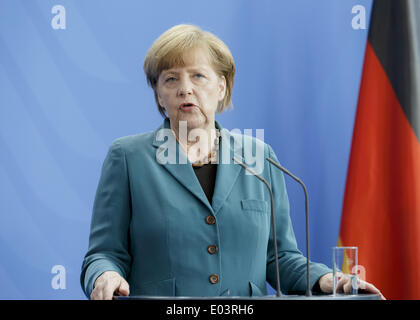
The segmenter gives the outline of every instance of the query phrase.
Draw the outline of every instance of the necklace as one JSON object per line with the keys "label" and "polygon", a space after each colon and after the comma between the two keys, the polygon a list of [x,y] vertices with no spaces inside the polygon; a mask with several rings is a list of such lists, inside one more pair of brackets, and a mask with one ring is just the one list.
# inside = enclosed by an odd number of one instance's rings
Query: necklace
{"label": "necklace", "polygon": [[219,149],[220,135],[221,137],[219,130],[216,129],[216,135],[213,146],[211,151],[207,156],[200,160],[198,160],[192,163],[192,166],[195,167],[201,167],[209,163],[211,163],[216,162],[218,158]]}

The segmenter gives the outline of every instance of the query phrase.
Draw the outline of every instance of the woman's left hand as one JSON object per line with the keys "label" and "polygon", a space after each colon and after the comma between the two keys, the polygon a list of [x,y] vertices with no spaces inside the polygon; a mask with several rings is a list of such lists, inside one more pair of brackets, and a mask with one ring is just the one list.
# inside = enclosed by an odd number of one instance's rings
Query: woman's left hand
{"label": "woman's left hand", "polygon": [[[333,293],[333,273],[329,273],[322,276],[319,280],[319,285],[322,292],[327,293]],[[358,288],[359,292],[376,294],[380,294],[382,300],[387,300],[382,294],[379,289],[378,289],[372,284],[362,280],[358,279]],[[347,293],[351,292],[352,288],[351,278],[342,277],[338,282],[337,287],[337,291]]]}

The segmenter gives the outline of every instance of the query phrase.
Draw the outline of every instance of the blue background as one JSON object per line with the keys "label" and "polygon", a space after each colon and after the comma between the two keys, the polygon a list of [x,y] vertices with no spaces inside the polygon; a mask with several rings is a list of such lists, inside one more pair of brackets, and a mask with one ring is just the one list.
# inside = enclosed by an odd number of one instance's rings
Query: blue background
{"label": "blue background", "polygon": [[[231,0],[195,1],[191,0],[165,1],[112,0],[100,1],[1,0],[0,5],[0,269],[0,299],[85,299],[79,283],[80,267],[87,248],[92,206],[102,163],[111,142],[119,137],[155,129],[163,121],[156,109],[152,91],[146,84],[142,68],[144,56],[152,43],[162,32],[178,23],[193,23],[216,34],[229,46],[235,59],[237,72],[233,94],[234,109],[216,117],[228,129],[265,129],[265,141],[272,146],[281,162],[307,184],[310,198],[310,219],[311,259],[331,266],[331,247],[337,243],[346,175],[366,41],[368,30],[354,30],[351,26],[353,5],[362,4],[366,9],[367,27],[372,0],[316,0],[259,1]],[[291,207],[291,215],[299,247],[305,254],[304,201],[302,189],[291,178],[286,178]],[[52,7],[58,4],[66,8],[66,30],[56,30],[51,27]],[[52,289],[53,265],[63,265],[66,270],[66,289]]]}

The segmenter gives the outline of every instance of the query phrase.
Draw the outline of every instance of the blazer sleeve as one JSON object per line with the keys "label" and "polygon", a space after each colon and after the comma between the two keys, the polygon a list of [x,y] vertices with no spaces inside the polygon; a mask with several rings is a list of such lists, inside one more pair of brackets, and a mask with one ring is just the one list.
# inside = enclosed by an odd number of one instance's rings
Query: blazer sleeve
{"label": "blazer sleeve", "polygon": [[[274,207],[277,241],[280,281],[281,291],[287,294],[295,293],[304,293],[306,290],[306,258],[298,249],[289,213],[289,204],[284,177],[282,171],[269,164],[269,170],[274,198]],[[272,287],[276,288],[275,260],[272,230],[270,229],[269,243],[267,253],[267,280]],[[310,262],[310,285],[312,289],[322,275],[331,272],[329,268],[323,264]],[[278,159],[270,146],[268,146],[268,154],[270,158],[278,162]]]}
{"label": "blazer sleeve", "polygon": [[129,253],[129,229],[131,214],[129,180],[126,159],[123,149],[117,139],[110,147],[107,155],[103,163],[101,175],[97,189],[93,209],[89,240],[89,247],[82,264],[82,268],[80,280],[82,288],[86,296],[89,298],[93,289],[95,280],[105,271],[116,271],[126,280],[129,273],[131,261],[131,257]]}

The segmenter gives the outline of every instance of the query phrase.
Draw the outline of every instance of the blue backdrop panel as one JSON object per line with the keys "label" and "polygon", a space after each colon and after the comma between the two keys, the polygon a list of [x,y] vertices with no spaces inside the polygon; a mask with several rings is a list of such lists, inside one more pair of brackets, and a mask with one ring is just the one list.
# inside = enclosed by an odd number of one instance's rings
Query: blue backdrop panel
{"label": "blue backdrop panel", "polygon": [[[103,159],[111,142],[118,137],[153,130],[162,122],[156,109],[152,91],[146,84],[142,66],[145,53],[155,39],[171,26],[181,23],[193,23],[216,34],[230,47],[235,59],[237,71],[233,96],[234,109],[217,116],[223,126],[229,129],[264,129],[264,140],[273,146],[280,161],[307,184],[310,197],[311,259],[331,265],[331,246],[336,245],[355,112],[367,33],[366,29],[352,29],[352,8],[356,5],[364,6],[368,20],[372,0],[206,1],[180,0],[176,1],[100,0],[81,1],[53,0],[26,1],[5,0],[0,2],[0,265],[1,299],[84,299],[79,283],[80,267],[87,248],[92,205]],[[286,178],[291,205],[291,215],[300,249],[304,252],[304,201],[302,189],[290,179]],[[65,8],[65,29],[55,29],[53,21],[58,13],[51,10],[58,4]]]}

